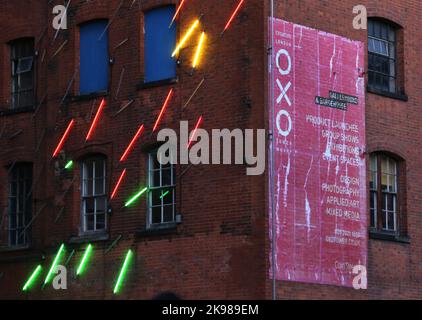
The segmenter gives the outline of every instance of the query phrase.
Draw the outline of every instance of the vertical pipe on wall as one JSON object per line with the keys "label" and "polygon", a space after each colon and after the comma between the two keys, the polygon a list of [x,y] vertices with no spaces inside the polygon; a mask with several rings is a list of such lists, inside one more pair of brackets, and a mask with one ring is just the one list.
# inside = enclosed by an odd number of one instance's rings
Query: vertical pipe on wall
{"label": "vertical pipe on wall", "polygon": [[275,300],[277,299],[276,290],[275,267],[275,250],[276,232],[275,221],[274,194],[274,128],[274,124],[273,120],[274,116],[274,75],[272,70],[274,41],[274,24],[273,20],[274,16],[274,0],[270,0],[271,20],[270,40],[268,41],[269,49],[269,55],[268,55],[270,67],[270,97],[268,105],[269,111],[269,116],[271,120],[270,145],[270,172],[269,177],[270,181],[271,215],[271,252],[272,256],[271,261],[272,285],[272,299]]}

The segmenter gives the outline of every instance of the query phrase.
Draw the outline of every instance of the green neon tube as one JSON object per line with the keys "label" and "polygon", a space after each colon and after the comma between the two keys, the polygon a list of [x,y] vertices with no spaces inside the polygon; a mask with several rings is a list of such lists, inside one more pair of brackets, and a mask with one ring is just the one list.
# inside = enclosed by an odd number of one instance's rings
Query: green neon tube
{"label": "green neon tube", "polygon": [[71,169],[73,166],[73,161],[71,160],[65,165],[65,169]]}
{"label": "green neon tube", "polygon": [[127,272],[128,267],[131,259],[133,255],[133,251],[131,250],[129,250],[126,255],[126,257],[123,265],[121,269],[113,291],[114,294],[118,294],[120,292],[121,286]]}
{"label": "green neon tube", "polygon": [[67,266],[75,253],[75,249],[73,249],[67,259],[65,263],[66,268]]}
{"label": "green neon tube", "polygon": [[169,194],[170,191],[168,189],[168,191],[161,195],[160,199],[162,199],[168,194]]}
{"label": "green neon tube", "polygon": [[33,284],[41,272],[42,268],[41,264],[40,266],[39,264],[36,269],[33,272],[30,277],[25,284],[22,290],[25,291],[27,291]]}
{"label": "green neon tube", "polygon": [[146,188],[142,189],[139,193],[132,197],[125,205],[125,207],[128,207],[129,206],[134,202],[148,190],[147,186]]}
{"label": "green neon tube", "polygon": [[82,259],[77,270],[76,274],[79,275],[84,271],[90,256],[91,256],[93,248],[91,244],[89,244],[86,249]]}
{"label": "green neon tube", "polygon": [[59,249],[58,253],[57,253],[52,265],[44,282],[44,285],[48,283],[50,281],[53,274],[54,270],[57,265],[64,250],[64,244],[62,244]]}

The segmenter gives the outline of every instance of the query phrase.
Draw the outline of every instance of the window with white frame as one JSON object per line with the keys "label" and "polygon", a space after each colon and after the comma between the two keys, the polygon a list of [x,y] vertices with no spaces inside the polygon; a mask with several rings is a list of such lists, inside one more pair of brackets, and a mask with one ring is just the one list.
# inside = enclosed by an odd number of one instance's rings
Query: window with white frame
{"label": "window with white frame", "polygon": [[149,173],[148,217],[148,227],[160,226],[175,222],[175,172],[174,165],[171,164],[163,165],[157,160],[157,151],[149,153],[148,161]]}
{"label": "window with white frame", "polygon": [[396,160],[384,154],[372,154],[370,160],[370,222],[371,228],[382,231],[394,232],[398,232],[398,164]]}
{"label": "window with white frame", "polygon": [[15,247],[18,246],[25,246],[29,244],[31,232],[29,225],[29,223],[32,217],[32,198],[31,194],[32,184],[32,164],[28,163],[21,163],[13,165],[10,169],[9,178],[9,188],[8,199],[9,203],[8,207],[9,219],[9,246]]}
{"label": "window with white frame", "polygon": [[107,230],[107,204],[106,181],[106,161],[105,157],[98,156],[88,158],[83,161],[81,166],[82,170],[82,229],[84,233],[91,232],[99,232]]}
{"label": "window with white frame", "polygon": [[32,107],[34,103],[34,57],[35,53],[34,48],[34,41],[31,37],[27,39],[22,39],[16,40],[10,43],[11,61],[11,108],[14,109]]}
{"label": "window with white frame", "polygon": [[390,23],[377,19],[368,19],[368,84],[371,88],[392,93],[396,93],[397,89],[397,57],[397,35],[396,28]]}

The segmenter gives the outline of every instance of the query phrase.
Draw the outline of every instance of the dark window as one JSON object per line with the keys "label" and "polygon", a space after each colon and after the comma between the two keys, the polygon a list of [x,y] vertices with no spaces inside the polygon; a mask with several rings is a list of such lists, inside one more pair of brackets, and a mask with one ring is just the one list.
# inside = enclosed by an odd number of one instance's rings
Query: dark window
{"label": "dark window", "polygon": [[370,225],[372,229],[387,232],[398,233],[398,223],[399,207],[398,203],[399,195],[399,183],[398,179],[399,175],[398,171],[399,169],[398,162],[394,159],[384,154],[372,154],[370,158]]}
{"label": "dark window", "polygon": [[175,222],[175,174],[174,165],[171,164],[163,165],[157,160],[157,152],[153,152],[149,154],[149,199],[148,203],[149,207],[149,217],[148,221],[151,228],[157,225],[161,225]]}
{"label": "dark window", "polygon": [[107,227],[107,199],[106,188],[107,190],[106,181],[106,159],[103,157],[94,157],[83,160],[82,164],[82,217],[82,228],[83,232],[98,232],[105,231]]}
{"label": "dark window", "polygon": [[108,41],[108,37],[107,20],[99,20],[83,24],[80,27],[80,94],[86,94],[98,92],[103,92],[108,90],[109,66]]}
{"label": "dark window", "polygon": [[392,25],[379,19],[370,19],[368,22],[368,84],[370,88],[391,93],[397,93],[397,35],[396,28]]}
{"label": "dark window", "polygon": [[15,109],[31,107],[34,105],[34,43],[33,39],[22,39],[11,42],[10,46],[11,52],[11,74],[12,78],[11,89],[11,108]]}
{"label": "dark window", "polygon": [[9,246],[24,246],[29,244],[31,233],[30,227],[27,228],[32,216],[32,198],[31,194],[32,180],[32,164],[15,164],[11,169],[9,175],[9,193],[8,198],[9,202],[8,206],[9,210]]}
{"label": "dark window", "polygon": [[172,19],[175,13],[175,6],[166,6],[151,10],[145,13],[145,20],[144,24],[145,36],[144,46],[145,62],[145,71],[144,82],[151,82],[169,79],[176,77],[176,62],[171,56],[176,44],[176,26],[174,22],[171,28],[169,28]]}

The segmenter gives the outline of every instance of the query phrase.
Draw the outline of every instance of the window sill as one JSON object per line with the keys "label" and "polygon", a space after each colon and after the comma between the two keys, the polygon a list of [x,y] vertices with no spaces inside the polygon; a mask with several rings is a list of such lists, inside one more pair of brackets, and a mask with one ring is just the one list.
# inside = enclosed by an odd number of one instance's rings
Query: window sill
{"label": "window sill", "polygon": [[32,248],[31,247],[30,245],[26,245],[24,246],[10,246],[0,247],[0,252],[4,253],[5,252],[13,252],[28,251]]}
{"label": "window sill", "polygon": [[371,230],[370,232],[369,230],[369,239],[376,240],[386,241],[400,243],[406,244],[410,244],[410,238],[406,236],[401,236],[396,234],[384,232],[376,231]]}
{"label": "window sill", "polygon": [[0,111],[0,116],[5,116],[17,114],[24,113],[31,113],[35,110],[33,106],[28,107],[13,109],[5,109]]}
{"label": "window sill", "polygon": [[91,242],[95,242],[108,241],[109,239],[109,234],[107,233],[102,232],[100,233],[91,233],[83,234],[79,236],[75,237],[72,237],[69,241],[70,244],[79,244]]}
{"label": "window sill", "polygon": [[407,102],[408,100],[408,96],[404,94],[394,93],[388,92],[373,88],[368,86],[367,89],[368,92],[371,93],[386,97],[402,101]]}
{"label": "window sill", "polygon": [[[0,259],[0,263],[14,263],[29,262],[36,261],[38,264],[40,260],[44,260],[44,254],[38,250],[33,250],[33,247],[29,246],[24,247],[14,248],[8,247],[4,248],[0,248],[0,253],[4,254]],[[10,255],[6,254],[10,252]]]}
{"label": "window sill", "polygon": [[145,238],[157,236],[173,235],[177,235],[177,223],[168,223],[170,224],[160,225],[143,229],[136,231],[136,236],[139,238]]}
{"label": "window sill", "polygon": [[178,83],[178,79],[177,77],[175,78],[171,78],[157,81],[149,82],[142,82],[137,85],[137,90],[141,90],[155,87],[166,86],[176,84]]}
{"label": "window sill", "polygon": [[97,98],[104,97],[108,96],[109,92],[107,91],[99,91],[101,92],[97,92],[86,94],[77,95],[73,96],[69,96],[67,99],[70,103],[84,101],[92,100]]}

